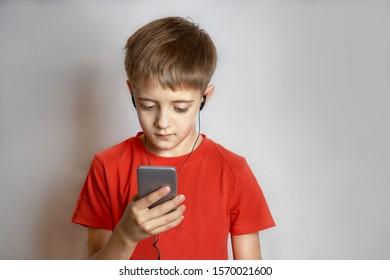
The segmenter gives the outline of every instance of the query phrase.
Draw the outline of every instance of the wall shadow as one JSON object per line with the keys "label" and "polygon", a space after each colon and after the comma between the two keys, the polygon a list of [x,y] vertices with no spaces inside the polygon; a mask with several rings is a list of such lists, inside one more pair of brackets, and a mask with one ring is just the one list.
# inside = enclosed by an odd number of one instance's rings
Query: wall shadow
{"label": "wall shadow", "polygon": [[69,98],[73,99],[69,110],[72,110],[73,118],[73,125],[66,141],[69,145],[64,148],[67,155],[66,160],[69,162],[63,162],[61,166],[65,166],[65,170],[56,170],[57,174],[52,174],[48,181],[50,185],[48,188],[47,198],[44,205],[42,205],[42,213],[40,223],[36,228],[35,237],[37,244],[38,251],[33,254],[37,259],[85,259],[87,256],[87,229],[81,226],[77,225],[71,223],[71,218],[80,192],[88,171],[93,156],[103,145],[104,134],[101,125],[104,120],[101,103],[105,103],[101,100],[102,92],[97,88],[98,80],[98,74],[94,67],[85,67],[74,73],[74,91],[69,94]]}

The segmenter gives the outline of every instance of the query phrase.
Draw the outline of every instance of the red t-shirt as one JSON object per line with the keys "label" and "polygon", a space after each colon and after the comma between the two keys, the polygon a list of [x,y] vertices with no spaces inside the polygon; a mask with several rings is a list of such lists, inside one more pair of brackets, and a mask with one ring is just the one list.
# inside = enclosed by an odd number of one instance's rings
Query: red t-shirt
{"label": "red t-shirt", "polygon": [[[159,234],[158,246],[161,253],[161,259],[228,259],[227,243],[228,235],[240,235],[255,232],[271,227],[275,225],[267,204],[260,187],[244,158],[231,152],[204,136],[203,141],[187,160],[177,179],[178,193],[186,196],[184,203],[186,207],[183,221],[178,227]],[[137,192],[137,181],[136,170],[139,165],[148,165],[148,161],[145,148],[138,135],[95,155],[89,172],[79,198],[72,220],[75,223],[90,227],[113,230],[123,214],[130,200]],[[156,250],[152,247],[153,237],[138,242],[131,259],[156,259],[157,255]],[[168,158],[162,157],[149,153],[151,165],[174,166],[178,170],[187,156]]]}

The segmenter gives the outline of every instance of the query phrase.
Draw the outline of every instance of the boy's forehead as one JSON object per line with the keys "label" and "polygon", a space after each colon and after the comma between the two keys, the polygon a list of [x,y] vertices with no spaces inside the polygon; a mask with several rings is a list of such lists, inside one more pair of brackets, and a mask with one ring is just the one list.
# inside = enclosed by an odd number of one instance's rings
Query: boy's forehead
{"label": "boy's forehead", "polygon": [[188,89],[182,89],[172,90],[168,88],[164,88],[160,86],[156,86],[154,87],[147,87],[137,88],[135,92],[138,96],[139,97],[156,97],[163,96],[175,98],[185,99],[192,98],[197,95],[199,95],[199,92],[194,90]]}
{"label": "boy's forehead", "polygon": [[143,94],[164,93],[170,94],[168,93],[171,93],[175,95],[188,95],[199,94],[200,90],[190,88],[183,86],[174,88],[176,89],[171,89],[167,86],[162,85],[157,79],[148,79],[148,80],[143,82],[143,83],[137,85],[136,84],[134,88],[137,94]]}

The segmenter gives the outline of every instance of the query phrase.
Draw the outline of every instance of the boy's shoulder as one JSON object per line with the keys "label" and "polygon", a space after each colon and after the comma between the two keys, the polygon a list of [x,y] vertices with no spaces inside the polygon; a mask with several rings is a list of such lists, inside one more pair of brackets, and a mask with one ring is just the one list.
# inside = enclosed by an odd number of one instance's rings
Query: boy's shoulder
{"label": "boy's shoulder", "polygon": [[218,143],[210,139],[210,140],[213,144],[214,142],[215,148],[221,156],[229,160],[236,160],[243,159],[243,157],[230,150],[221,144]]}
{"label": "boy's shoulder", "polygon": [[137,139],[136,137],[132,137],[125,140],[110,147],[100,151],[95,154],[95,155],[99,160],[103,160],[104,161],[112,159],[112,160],[116,160],[120,159],[124,157],[128,157],[130,151],[134,152],[135,151],[139,149],[137,144]]}
{"label": "boy's shoulder", "polygon": [[215,152],[220,160],[224,162],[223,163],[228,165],[231,169],[236,169],[246,162],[246,160],[243,156],[239,155],[220,144],[212,140],[209,141],[213,143],[214,149]]}

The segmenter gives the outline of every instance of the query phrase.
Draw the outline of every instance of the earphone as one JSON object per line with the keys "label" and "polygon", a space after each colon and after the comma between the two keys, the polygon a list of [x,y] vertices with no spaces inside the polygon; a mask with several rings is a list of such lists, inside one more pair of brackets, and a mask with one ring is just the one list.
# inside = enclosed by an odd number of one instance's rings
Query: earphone
{"label": "earphone", "polygon": [[[203,99],[200,105],[200,109],[199,110],[201,111],[205,105],[207,97],[206,99],[206,95],[203,95]],[[133,95],[132,98],[132,102],[135,109],[136,107],[135,101]]]}
{"label": "earphone", "polygon": [[200,105],[200,112],[202,110],[205,105],[207,97],[206,99],[206,95],[203,95],[203,99]]}

